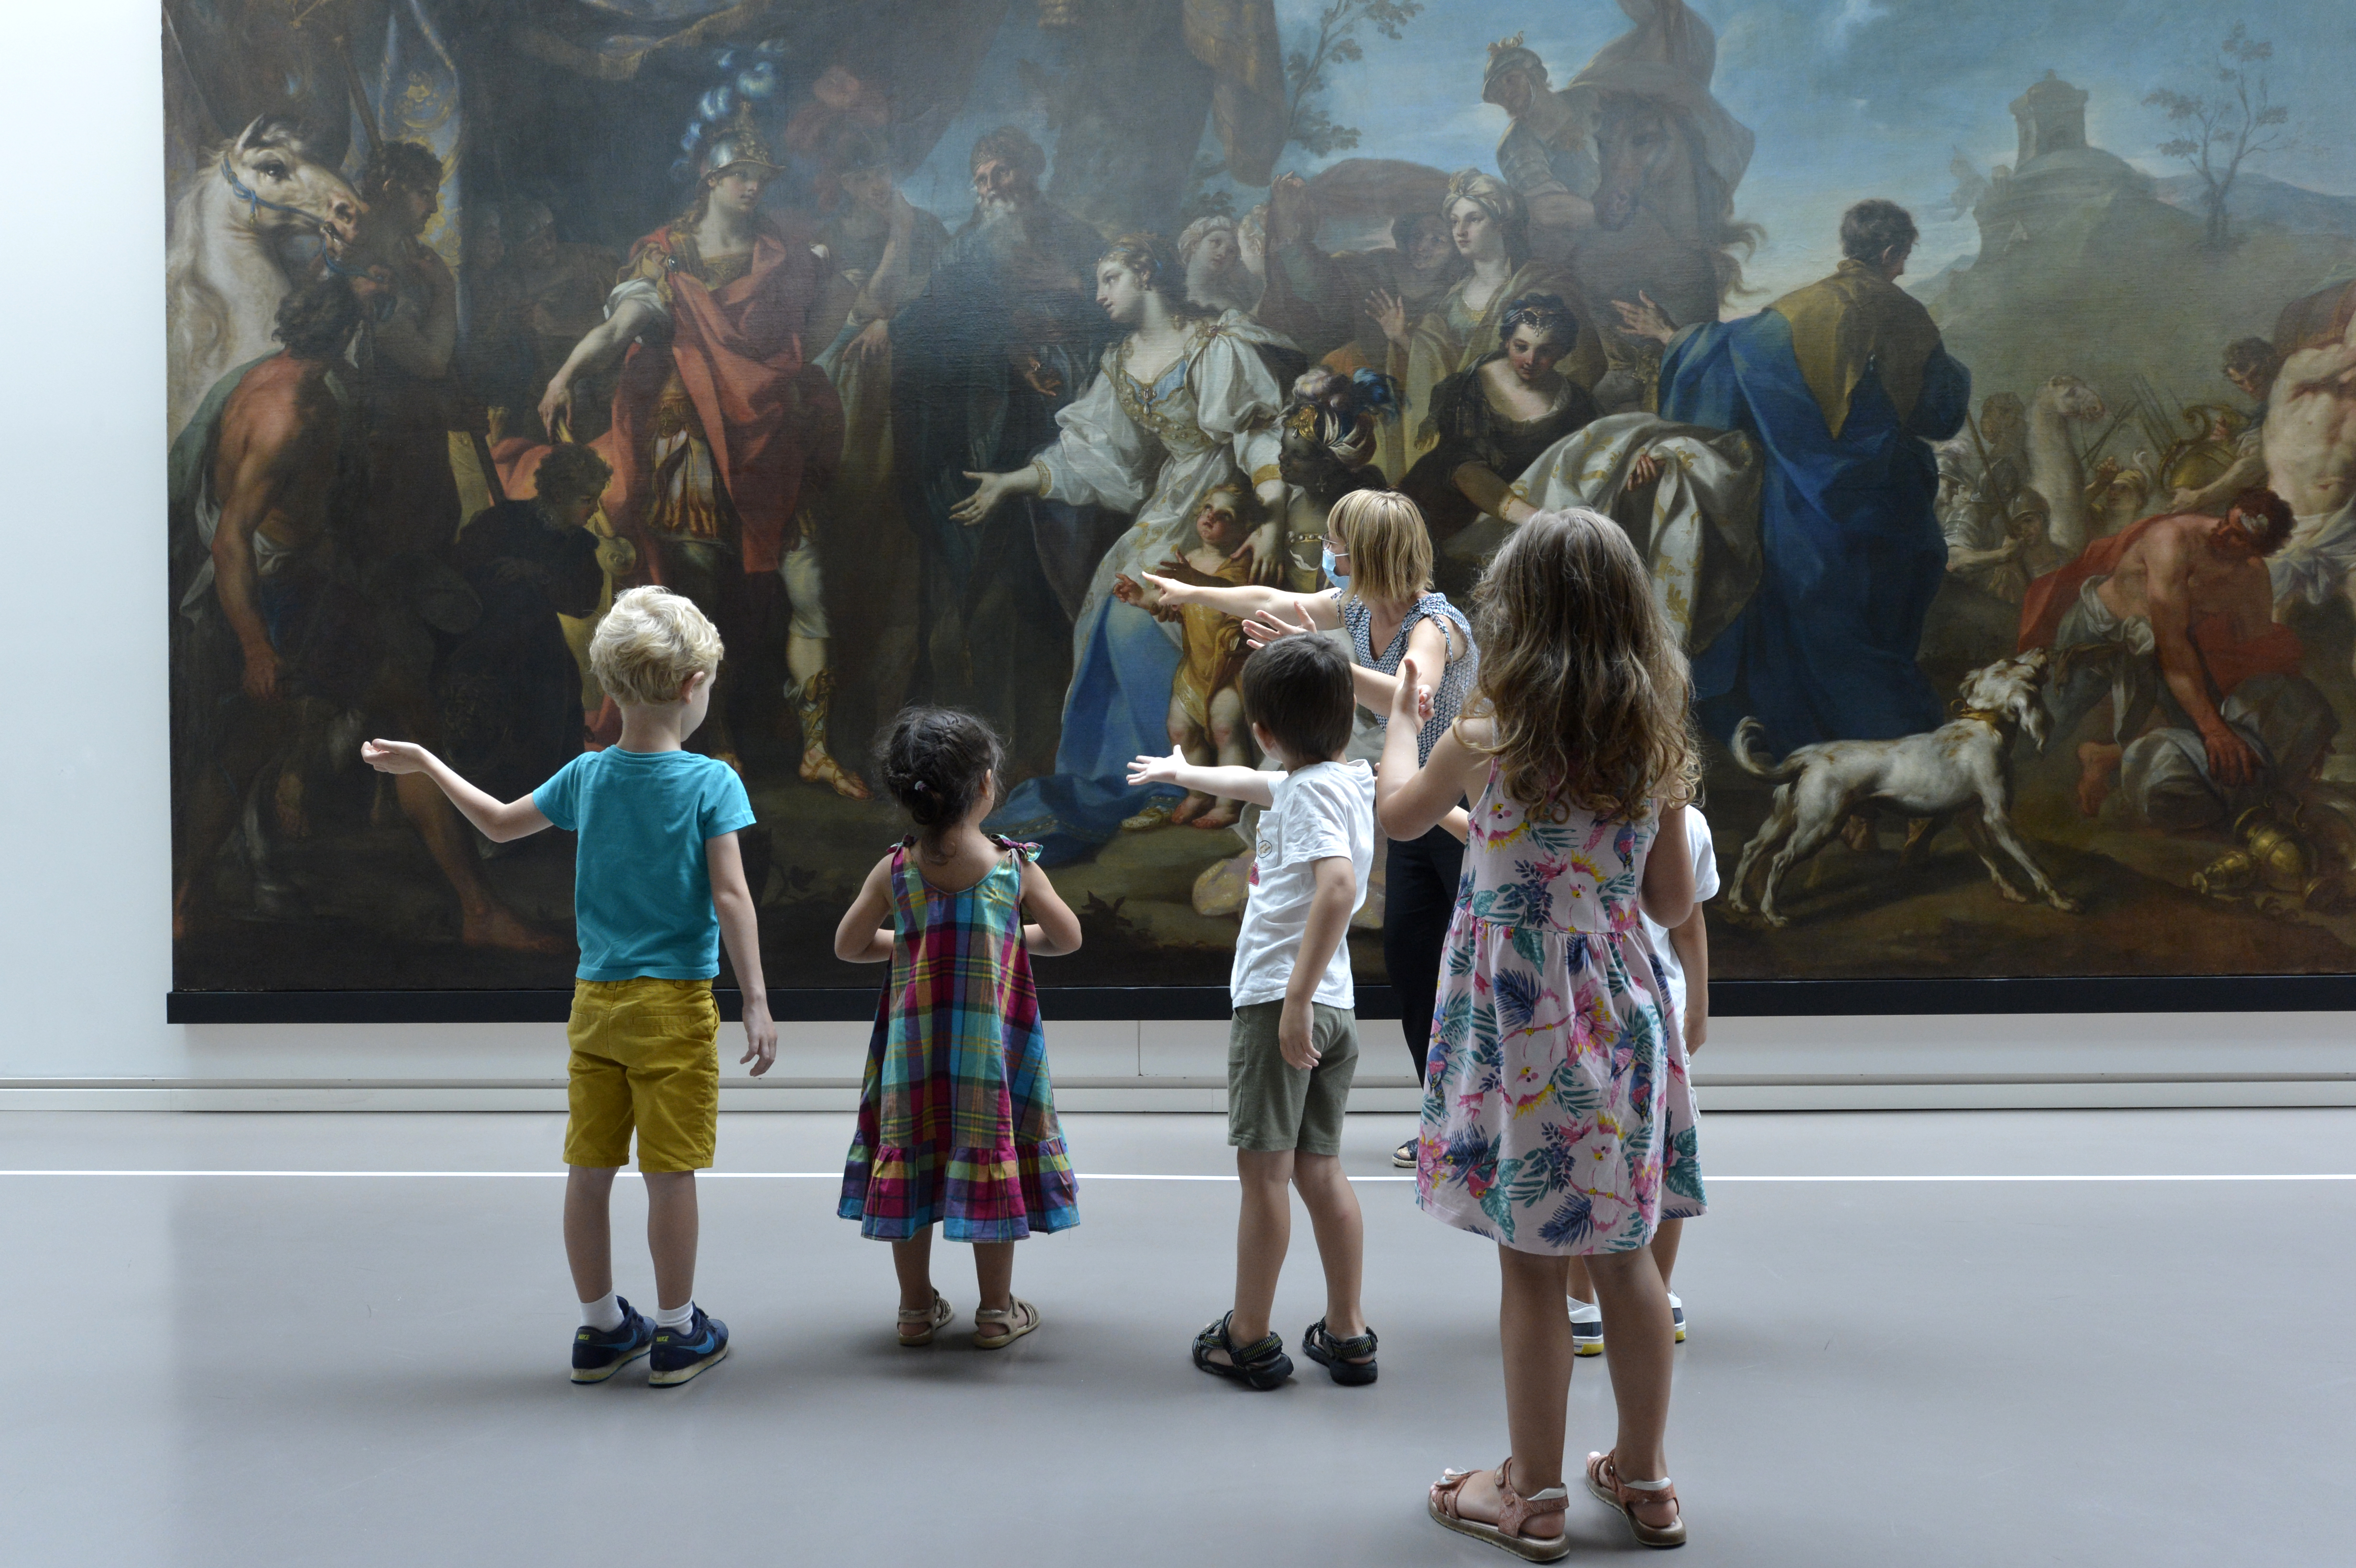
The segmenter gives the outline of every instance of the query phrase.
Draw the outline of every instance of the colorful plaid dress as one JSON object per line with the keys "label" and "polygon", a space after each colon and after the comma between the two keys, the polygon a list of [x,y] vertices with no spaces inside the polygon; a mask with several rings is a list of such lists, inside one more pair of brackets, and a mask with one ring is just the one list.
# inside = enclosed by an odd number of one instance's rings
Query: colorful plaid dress
{"label": "colorful plaid dress", "polygon": [[996,839],[1007,856],[972,887],[954,893],[933,889],[916,869],[912,837],[893,852],[892,877],[898,939],[879,1004],[838,1211],[873,1239],[908,1240],[940,1221],[953,1242],[1004,1242],[1077,1224],[1076,1186],[1053,1104],[1040,1013],[1023,937],[1021,902],[1023,870],[1037,847]]}
{"label": "colorful plaid dress", "polygon": [[1655,824],[1605,819],[1574,809],[1563,822],[1535,820],[1503,792],[1494,762],[1472,817],[1458,903],[1450,929],[1429,1060],[1419,1150],[1418,1202],[1428,1213],[1518,1251],[1558,1256],[1632,1251],[1649,1243],[1660,1219],[1697,1217],[1706,1206],[1680,1028],[1636,906],[1638,884]]}

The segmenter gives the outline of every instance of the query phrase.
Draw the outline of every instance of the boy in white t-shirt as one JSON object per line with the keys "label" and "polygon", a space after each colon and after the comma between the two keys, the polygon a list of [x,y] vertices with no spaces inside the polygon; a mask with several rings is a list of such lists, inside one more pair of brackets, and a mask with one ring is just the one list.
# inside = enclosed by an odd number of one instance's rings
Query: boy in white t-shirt
{"label": "boy in white t-shirt", "polygon": [[[1712,833],[1699,808],[1687,807],[1687,847],[1693,860],[1695,896],[1691,913],[1682,924],[1671,930],[1642,917],[1681,1030],[1685,1052],[1689,1060],[1706,1040],[1708,1018],[1708,946],[1702,903],[1719,892],[1720,884]],[[1574,1352],[1581,1357],[1601,1354],[1604,1347],[1602,1319],[1582,1262],[1573,1258],[1569,1280]],[[1665,1285],[1669,1283],[1681,1239],[1683,1220],[1662,1219],[1651,1246]],[[1676,1342],[1685,1341],[1687,1328],[1680,1297],[1669,1292]]]}
{"label": "boy in white t-shirt", "polygon": [[1290,1377],[1292,1364],[1269,1321],[1290,1232],[1290,1188],[1297,1188],[1312,1217],[1328,1290],[1327,1314],[1304,1332],[1303,1346],[1343,1385],[1375,1381],[1376,1338],[1365,1325],[1360,1302],[1364,1227],[1358,1204],[1339,1160],[1344,1115],[1358,1055],[1346,927],[1365,895],[1375,844],[1374,779],[1365,763],[1346,760],[1355,701],[1348,657],[1323,636],[1273,642],[1247,659],[1238,686],[1258,746],[1282,764],[1283,772],[1190,766],[1182,754],[1136,760],[1130,784],[1164,783],[1260,805],[1254,872],[1231,972],[1229,1117],[1242,1192],[1235,1306],[1197,1337],[1193,1352],[1197,1368],[1266,1391]]}

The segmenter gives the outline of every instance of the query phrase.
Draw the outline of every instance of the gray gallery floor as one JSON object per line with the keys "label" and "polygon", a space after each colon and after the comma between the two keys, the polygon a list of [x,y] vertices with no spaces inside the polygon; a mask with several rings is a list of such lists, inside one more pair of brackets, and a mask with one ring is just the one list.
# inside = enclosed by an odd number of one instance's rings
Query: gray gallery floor
{"label": "gray gallery floor", "polygon": [[[1491,1253],[1418,1214],[1404,1183],[1367,1185],[1370,1316],[1384,1337],[1381,1382],[1344,1391],[1313,1370],[1274,1395],[1252,1395],[1190,1370],[1188,1339],[1220,1309],[1230,1278],[1234,1188],[1217,1180],[1095,1180],[1086,1175],[1215,1176],[1227,1164],[1217,1118],[1072,1115],[1085,1224],[1023,1249],[1016,1281],[1047,1326],[1008,1353],[894,1348],[888,1253],[835,1219],[827,1179],[709,1181],[700,1297],[734,1328],[734,1359],[679,1392],[565,1381],[572,1309],[557,1238],[558,1183],[535,1176],[553,1166],[559,1119],[535,1115],[5,1115],[1,1126],[0,1267],[19,1343],[0,1371],[0,1557],[13,1567],[543,1563],[1486,1564],[1509,1559],[1427,1523],[1421,1488],[1443,1464],[1494,1463],[1503,1451]],[[1678,1562],[1755,1568],[2059,1563],[2134,1565],[2344,1563],[2356,1521],[2354,1181],[1731,1180],[1725,1178],[2348,1173],[2356,1168],[2356,1111],[1714,1115],[1704,1127],[1714,1212],[1690,1228],[1679,1284],[1694,1328],[1680,1356],[1670,1451],[1694,1537]],[[723,1121],[723,1171],[823,1173],[840,1161],[848,1117],[743,1114]],[[1573,1383],[1573,1451],[1609,1442],[1609,1379],[1590,1360]],[[1574,1498],[1575,1560],[1640,1555],[1615,1514]],[[1383,1177],[1406,1118],[1361,1115],[1349,1127],[1353,1170]],[[1320,1309],[1312,1258],[1297,1251],[1279,1307],[1289,1338]],[[972,1279],[961,1249],[941,1249],[941,1282],[969,1327]],[[648,1296],[643,1252],[623,1248],[623,1291]],[[640,1192],[626,1181],[616,1236],[633,1240]]]}

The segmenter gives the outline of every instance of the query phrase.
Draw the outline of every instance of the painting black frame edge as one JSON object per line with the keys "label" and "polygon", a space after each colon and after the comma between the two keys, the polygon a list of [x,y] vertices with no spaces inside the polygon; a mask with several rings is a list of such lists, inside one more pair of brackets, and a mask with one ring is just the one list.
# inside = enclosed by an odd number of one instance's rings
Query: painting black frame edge
{"label": "painting black frame edge", "polygon": [[[1711,1011],[1718,1017],[1999,1016],[2034,1014],[2356,1011],[2356,975],[2282,975],[2278,976],[2064,976],[1943,979],[1720,980],[1710,987]],[[184,1025],[562,1023],[570,1012],[570,990],[174,992],[166,994],[166,1022]],[[1055,987],[1040,988],[1043,1009],[1049,1021],[1215,1020],[1229,1016],[1228,992],[1220,987]],[[867,1021],[874,1016],[877,991],[865,987],[772,989],[771,1009],[779,1022]],[[1359,992],[1363,1019],[1396,1019],[1398,1007],[1389,987],[1366,987]],[[737,991],[719,991],[724,1018],[741,1016]]]}

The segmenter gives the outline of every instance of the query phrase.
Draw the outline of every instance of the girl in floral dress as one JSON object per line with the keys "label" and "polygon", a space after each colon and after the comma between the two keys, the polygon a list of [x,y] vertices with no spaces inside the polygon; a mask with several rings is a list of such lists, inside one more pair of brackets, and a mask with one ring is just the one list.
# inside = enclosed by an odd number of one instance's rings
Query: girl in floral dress
{"label": "girl in floral dress", "polygon": [[980,1295],[974,1344],[1001,1349],[1038,1327],[1038,1309],[1010,1293],[1014,1243],[1034,1232],[1052,1232],[1077,1223],[1075,1183],[1055,1109],[1029,955],[1066,955],[1081,945],[1080,924],[1035,862],[1035,847],[983,835],[979,824],[1000,801],[1001,741],[980,720],[949,709],[913,708],[899,715],[877,750],[883,778],[920,829],[877,863],[838,929],[834,949],[842,960],[892,965],[880,1002],[838,1212],[872,1238],[891,1241],[900,1289],[898,1332],[902,1346],[926,1346],[955,1313],[931,1283],[929,1262],[933,1226],[944,1223],[948,1240],[973,1243]]}
{"label": "girl in floral dress", "polygon": [[1418,1201],[1429,1213],[1498,1243],[1502,1277],[1501,1330],[1511,1456],[1492,1471],[1445,1471],[1428,1502],[1436,1521],[1536,1562],[1565,1556],[1563,1453],[1573,1341],[1564,1296],[1568,1259],[1584,1258],[1612,1331],[1606,1343],[1620,1424],[1615,1449],[1588,1456],[1588,1488],[1621,1510],[1645,1545],[1681,1545],[1686,1532],[1663,1453],[1675,1334],[1666,1293],[1647,1245],[1661,1218],[1698,1215],[1703,1202],[1677,1020],[1658,980],[1639,911],[1669,927],[1683,922],[1695,897],[1690,856],[1646,853],[1658,835],[1682,846],[1697,764],[1687,726],[1689,673],[1638,555],[1616,524],[1575,508],[1530,517],[1498,552],[1475,592],[1475,635],[1483,653],[1478,693],[1419,769],[1414,738],[1430,694],[1411,659],[1403,670],[1377,784],[1380,820],[1394,839],[1425,832],[1466,796],[1473,800],[1464,878],[1450,934],[1430,1051],[1419,1151]]}

